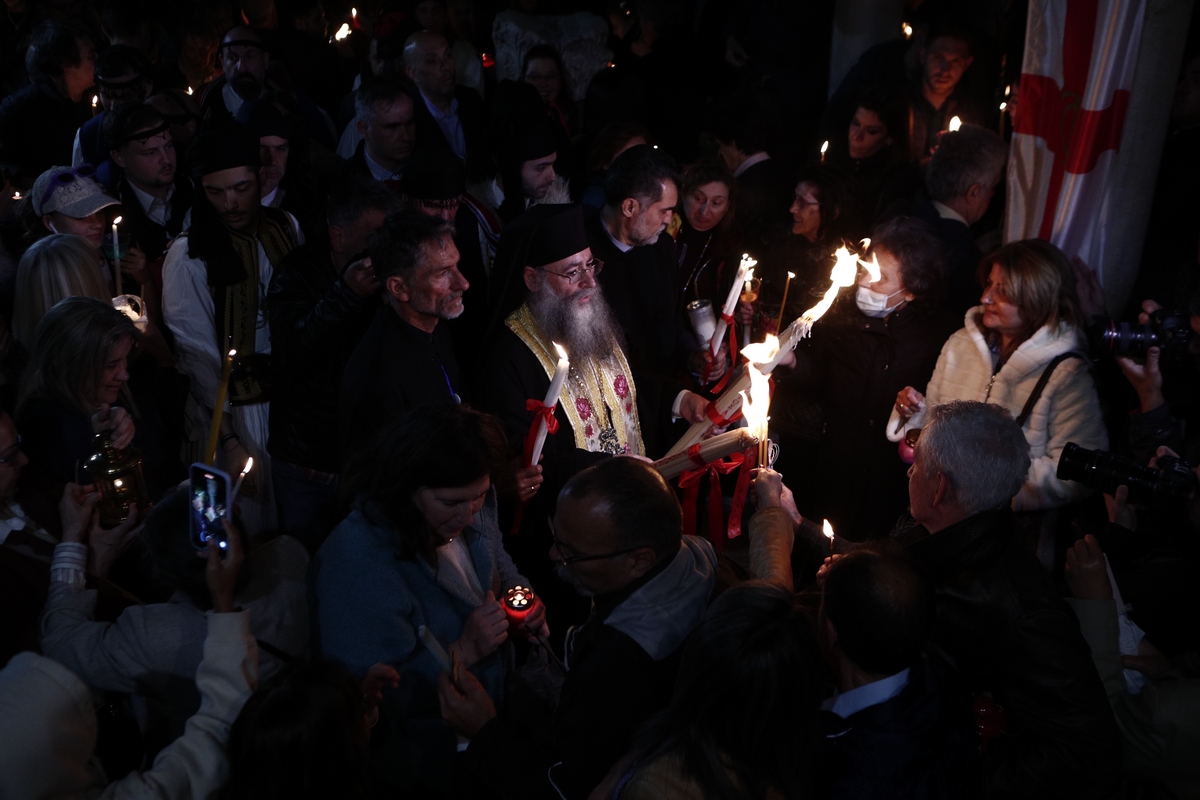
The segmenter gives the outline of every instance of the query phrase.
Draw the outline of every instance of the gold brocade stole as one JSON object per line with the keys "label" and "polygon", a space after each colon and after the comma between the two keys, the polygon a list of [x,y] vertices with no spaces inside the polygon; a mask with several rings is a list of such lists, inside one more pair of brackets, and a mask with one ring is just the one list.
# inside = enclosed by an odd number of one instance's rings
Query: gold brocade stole
{"label": "gold brocade stole", "polygon": [[[572,427],[576,447],[592,452],[645,454],[636,404],[636,390],[627,361],[621,349],[614,344],[609,355],[601,361],[590,360],[583,363],[572,360],[560,403]],[[549,378],[553,379],[558,359],[549,341],[545,340],[526,303],[517,308],[504,322],[534,354]]]}

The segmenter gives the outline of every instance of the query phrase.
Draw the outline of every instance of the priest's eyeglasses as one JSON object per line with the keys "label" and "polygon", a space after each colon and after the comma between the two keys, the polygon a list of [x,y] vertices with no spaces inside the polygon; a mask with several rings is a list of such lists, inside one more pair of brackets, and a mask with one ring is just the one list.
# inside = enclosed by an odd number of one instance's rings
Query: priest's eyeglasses
{"label": "priest's eyeglasses", "polygon": [[560,557],[555,561],[566,566],[576,563],[614,558],[632,553],[642,548],[641,546],[598,555],[567,555],[570,550],[556,535],[553,524],[552,519],[548,517],[547,521],[553,545]]}
{"label": "priest's eyeglasses", "polygon": [[571,285],[577,285],[585,274],[589,274],[594,277],[598,276],[603,269],[604,263],[601,259],[592,258],[582,267],[572,269],[565,273],[554,272],[543,267],[541,269],[550,274],[566,279]]}

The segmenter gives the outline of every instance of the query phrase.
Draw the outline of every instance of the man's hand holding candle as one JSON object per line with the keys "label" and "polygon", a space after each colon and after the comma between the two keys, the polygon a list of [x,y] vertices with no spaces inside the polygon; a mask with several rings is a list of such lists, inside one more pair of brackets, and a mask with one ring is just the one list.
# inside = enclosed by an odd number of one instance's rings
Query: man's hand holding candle
{"label": "man's hand holding candle", "polygon": [[706,419],[706,411],[709,401],[702,396],[686,390],[680,394],[679,415],[690,423],[697,423]]}

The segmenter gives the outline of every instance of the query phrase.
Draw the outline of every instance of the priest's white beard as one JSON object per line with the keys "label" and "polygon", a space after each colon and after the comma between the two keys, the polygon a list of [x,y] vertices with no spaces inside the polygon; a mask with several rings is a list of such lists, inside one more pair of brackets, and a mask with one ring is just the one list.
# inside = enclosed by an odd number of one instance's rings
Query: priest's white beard
{"label": "priest's white beard", "polygon": [[[530,294],[529,298],[530,310],[542,333],[553,341],[563,344],[572,361],[589,360],[602,361],[610,355],[614,347],[624,348],[624,335],[616,322],[599,286],[577,290],[569,295],[559,296],[543,283],[541,290]],[[577,303],[585,294],[591,300],[582,306]]]}

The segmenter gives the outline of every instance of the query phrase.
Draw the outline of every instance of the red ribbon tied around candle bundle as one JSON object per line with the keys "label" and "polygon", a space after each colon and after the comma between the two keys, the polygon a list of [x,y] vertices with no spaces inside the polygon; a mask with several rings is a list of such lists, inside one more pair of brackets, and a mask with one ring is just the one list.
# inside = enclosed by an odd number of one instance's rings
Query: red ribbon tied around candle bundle
{"label": "red ribbon tied around candle bundle", "polygon": [[[534,466],[531,462],[540,422],[544,420],[548,434],[555,434],[559,428],[559,422],[555,414],[555,406],[547,406],[537,399],[526,399],[526,409],[534,414],[529,430],[524,440],[522,467]],[[523,519],[523,512],[526,504],[523,500],[515,512],[509,535],[515,535],[520,529]]]}
{"label": "red ribbon tied around candle bundle", "polygon": [[[708,515],[710,540],[718,550],[723,548],[725,538],[733,539],[741,535],[741,519],[749,487],[750,475],[754,459],[746,453],[735,453],[724,459],[706,463],[700,455],[700,444],[695,444],[688,448],[687,453],[692,462],[698,465],[698,469],[687,471],[680,475],[678,485],[685,492],[682,504],[684,532],[695,532],[699,484],[706,475],[709,480]],[[719,477],[740,469],[739,475],[733,498],[728,527],[724,527],[723,498]]]}

